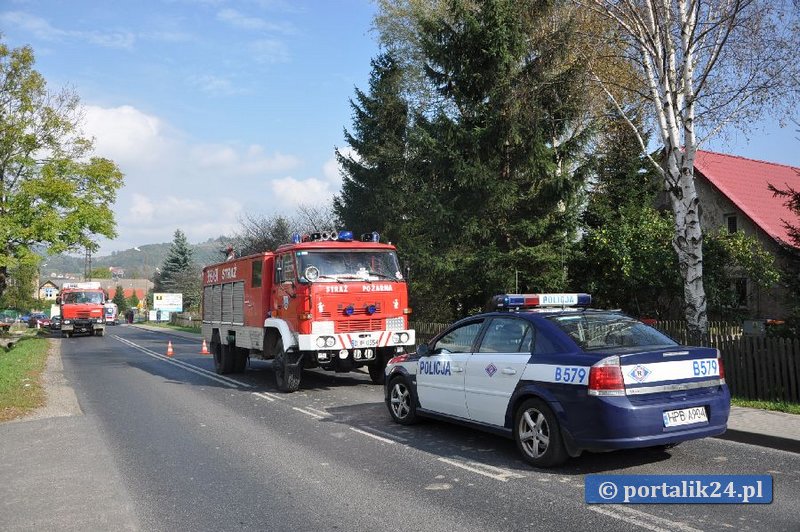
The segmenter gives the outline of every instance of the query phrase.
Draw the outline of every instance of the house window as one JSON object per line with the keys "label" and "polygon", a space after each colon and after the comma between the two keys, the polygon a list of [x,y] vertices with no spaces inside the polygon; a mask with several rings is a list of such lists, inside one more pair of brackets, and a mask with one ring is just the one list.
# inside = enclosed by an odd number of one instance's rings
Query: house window
{"label": "house window", "polygon": [[734,214],[725,215],[728,233],[731,234],[738,232],[738,216]]}

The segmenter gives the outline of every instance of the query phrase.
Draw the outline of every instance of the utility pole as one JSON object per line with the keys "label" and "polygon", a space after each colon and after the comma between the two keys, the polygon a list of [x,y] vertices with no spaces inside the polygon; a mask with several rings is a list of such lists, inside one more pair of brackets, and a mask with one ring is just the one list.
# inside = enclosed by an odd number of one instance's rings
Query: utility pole
{"label": "utility pole", "polygon": [[85,249],[84,272],[84,281],[90,281],[91,271],[91,252],[90,248],[86,247]]}

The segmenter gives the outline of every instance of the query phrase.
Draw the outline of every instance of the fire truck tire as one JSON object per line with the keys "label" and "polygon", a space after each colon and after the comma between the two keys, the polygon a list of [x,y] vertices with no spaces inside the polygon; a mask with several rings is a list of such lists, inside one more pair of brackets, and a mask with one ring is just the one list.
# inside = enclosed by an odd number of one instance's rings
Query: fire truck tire
{"label": "fire truck tire", "polygon": [[299,389],[301,373],[302,369],[300,365],[295,366],[291,366],[293,352],[287,352],[284,348],[282,339],[280,337],[276,344],[273,365],[276,381],[276,385],[281,392],[291,393]]}
{"label": "fire truck tire", "polygon": [[248,350],[243,348],[233,348],[233,357],[234,361],[233,366],[233,373],[239,373],[244,372],[246,368],[248,357]]}
{"label": "fire truck tire", "polygon": [[215,372],[218,374],[225,374],[233,372],[234,366],[233,347],[228,345],[224,345],[220,343],[216,343],[214,346],[214,360]]}
{"label": "fire truck tire", "polygon": [[379,354],[376,359],[373,363],[368,365],[369,374],[373,384],[384,384],[385,380],[385,370],[387,361],[385,356]]}
{"label": "fire truck tire", "polygon": [[62,337],[66,338],[70,338],[71,337],[71,333],[69,332],[62,332]]}
{"label": "fire truck tire", "polygon": [[104,336],[104,330],[94,330],[94,335],[100,337]]}

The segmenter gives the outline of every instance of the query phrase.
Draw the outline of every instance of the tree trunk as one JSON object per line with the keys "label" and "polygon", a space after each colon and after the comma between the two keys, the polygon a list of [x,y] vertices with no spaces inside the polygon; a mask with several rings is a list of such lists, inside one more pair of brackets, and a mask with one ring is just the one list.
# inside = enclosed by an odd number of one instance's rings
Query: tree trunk
{"label": "tree trunk", "polygon": [[680,271],[684,285],[685,314],[691,343],[699,343],[707,333],[708,329],[706,298],[703,282],[703,271],[702,232],[700,222],[699,200],[696,191],[694,177],[694,160],[695,148],[688,148],[684,151],[675,147],[668,151],[666,164],[667,182],[673,184],[668,191],[675,219],[675,231],[673,239],[673,246],[678,256]]}
{"label": "tree trunk", "polygon": [[0,266],[0,298],[3,295],[7,287],[7,266]]}

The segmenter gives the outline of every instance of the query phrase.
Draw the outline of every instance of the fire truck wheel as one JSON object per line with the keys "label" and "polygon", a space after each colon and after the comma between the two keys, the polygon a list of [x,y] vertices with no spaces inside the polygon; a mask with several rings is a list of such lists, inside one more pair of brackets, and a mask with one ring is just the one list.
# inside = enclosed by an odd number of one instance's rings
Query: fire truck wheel
{"label": "fire truck wheel", "polygon": [[218,374],[224,374],[231,373],[234,365],[233,348],[227,345],[219,343],[214,344],[214,358],[215,372]]}
{"label": "fire truck wheel", "polygon": [[280,391],[289,393],[295,391],[299,388],[301,369],[300,365],[293,367],[289,365],[295,353],[287,352],[284,348],[283,343],[280,337],[276,344],[273,365],[277,386]]}
{"label": "fire truck wheel", "polygon": [[368,369],[369,373],[371,379],[374,384],[384,384],[385,378],[386,358],[382,355],[378,355],[375,361],[368,365]]}
{"label": "fire truck wheel", "polygon": [[248,350],[243,348],[234,348],[234,357],[233,372],[240,373],[245,371],[248,358]]}
{"label": "fire truck wheel", "polygon": [[104,336],[104,330],[95,330],[94,333],[94,335],[100,337]]}

